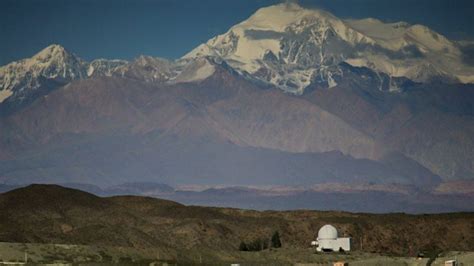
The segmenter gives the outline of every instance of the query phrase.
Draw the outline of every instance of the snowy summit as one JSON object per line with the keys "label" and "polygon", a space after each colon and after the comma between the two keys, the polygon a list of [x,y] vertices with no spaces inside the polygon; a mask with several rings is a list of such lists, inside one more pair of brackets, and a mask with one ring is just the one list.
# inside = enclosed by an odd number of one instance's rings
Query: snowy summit
{"label": "snowy summit", "polygon": [[186,54],[183,58],[193,58],[205,56],[218,57],[240,72],[247,73],[260,80],[269,83],[289,92],[300,94],[317,78],[325,80],[329,88],[337,85],[332,77],[335,73],[328,68],[344,61],[354,66],[367,67],[379,72],[385,73],[392,77],[405,77],[415,81],[424,82],[435,78],[442,77],[464,83],[474,83],[474,69],[462,63],[462,54],[457,45],[441,35],[422,25],[411,25],[405,22],[391,23],[384,23],[376,19],[348,20],[341,19],[325,11],[305,8],[293,3],[289,3],[262,8],[246,20],[230,28],[228,32],[213,38]]}

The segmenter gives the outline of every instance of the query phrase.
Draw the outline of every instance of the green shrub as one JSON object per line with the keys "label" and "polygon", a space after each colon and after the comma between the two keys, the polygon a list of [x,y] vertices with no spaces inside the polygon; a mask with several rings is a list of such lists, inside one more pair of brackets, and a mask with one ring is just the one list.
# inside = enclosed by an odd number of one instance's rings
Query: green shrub
{"label": "green shrub", "polygon": [[279,233],[278,231],[275,231],[273,235],[272,234],[271,243],[271,247],[274,248],[280,248],[282,246]]}
{"label": "green shrub", "polygon": [[239,251],[249,251],[246,243],[242,241],[239,246]]}
{"label": "green shrub", "polygon": [[242,251],[259,251],[264,250],[269,248],[269,245],[268,240],[267,240],[259,238],[247,243],[246,243],[242,241],[240,245],[239,246],[239,250]]}

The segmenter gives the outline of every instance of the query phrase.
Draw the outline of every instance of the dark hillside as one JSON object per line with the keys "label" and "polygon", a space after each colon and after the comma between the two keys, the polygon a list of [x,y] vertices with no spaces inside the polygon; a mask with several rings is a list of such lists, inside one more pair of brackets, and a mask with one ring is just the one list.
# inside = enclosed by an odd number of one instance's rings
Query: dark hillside
{"label": "dark hillside", "polygon": [[223,208],[187,206],[165,200],[132,196],[122,196],[103,198],[76,190],[50,185],[34,185],[14,190],[0,195],[0,242],[24,242],[57,243],[121,246],[138,248],[163,247],[179,249],[217,249],[224,252],[237,250],[240,241],[251,241],[258,238],[269,238],[274,231],[280,231],[283,245],[287,247],[307,247],[321,226],[328,223],[335,225],[339,230],[340,235],[352,236],[354,250],[401,255],[414,255],[421,250],[474,250],[474,213],[459,213],[428,215],[408,215],[400,213],[375,215],[371,214],[321,211],[257,211]]}

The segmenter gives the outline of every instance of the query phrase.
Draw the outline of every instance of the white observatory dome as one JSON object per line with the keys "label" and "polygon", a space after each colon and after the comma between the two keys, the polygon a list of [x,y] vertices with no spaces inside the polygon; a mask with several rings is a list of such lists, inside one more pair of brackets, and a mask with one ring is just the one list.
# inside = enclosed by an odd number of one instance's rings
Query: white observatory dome
{"label": "white observatory dome", "polygon": [[321,228],[318,232],[318,240],[321,239],[337,239],[338,237],[337,229],[334,226],[330,225],[327,224],[322,227]]}

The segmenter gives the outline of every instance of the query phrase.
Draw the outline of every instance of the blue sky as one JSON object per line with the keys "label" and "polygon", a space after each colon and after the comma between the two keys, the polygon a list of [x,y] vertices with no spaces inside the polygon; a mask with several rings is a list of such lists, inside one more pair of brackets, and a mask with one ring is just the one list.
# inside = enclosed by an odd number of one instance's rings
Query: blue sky
{"label": "blue sky", "polygon": [[[231,26],[245,19],[259,8],[281,2],[274,0],[90,0],[0,0],[0,65],[32,55],[51,43],[61,44],[71,51],[88,60],[95,58],[114,58],[131,59],[142,54],[170,58],[178,58],[199,44],[216,35],[224,32]],[[386,21],[397,21],[402,20],[412,23],[424,24],[451,38],[458,39],[474,39],[474,1],[469,0],[302,0],[299,3],[305,7],[325,9],[340,17],[347,18],[356,18],[373,17]]]}

